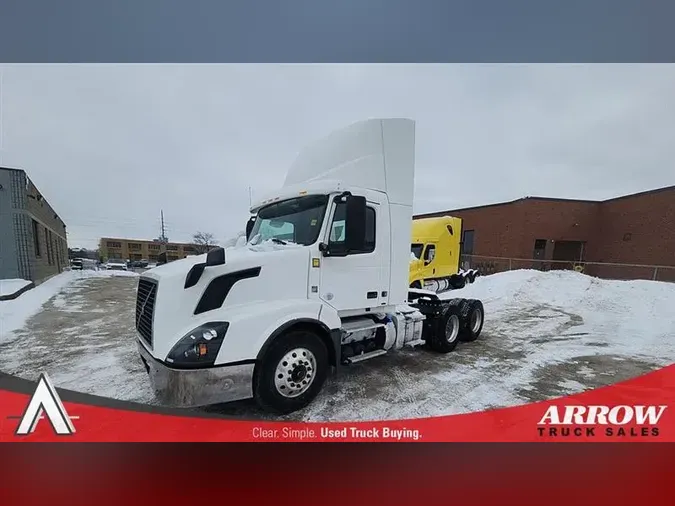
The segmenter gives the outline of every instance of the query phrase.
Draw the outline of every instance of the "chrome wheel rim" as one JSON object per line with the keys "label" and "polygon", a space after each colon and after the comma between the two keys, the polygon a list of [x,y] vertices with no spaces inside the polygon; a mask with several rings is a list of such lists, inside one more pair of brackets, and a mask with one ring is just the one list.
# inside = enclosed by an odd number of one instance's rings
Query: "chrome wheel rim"
{"label": "chrome wheel rim", "polygon": [[476,333],[478,332],[480,328],[482,323],[483,317],[482,311],[480,309],[476,309],[472,314],[471,319],[471,324],[470,322],[472,332]]}
{"label": "chrome wheel rim", "polygon": [[313,382],[316,375],[316,359],[313,353],[305,348],[295,348],[286,353],[278,363],[275,372],[275,386],[278,393],[287,398],[292,398],[300,396],[308,390]]}
{"label": "chrome wheel rim", "polygon": [[450,343],[454,342],[457,338],[459,333],[459,317],[456,315],[451,315],[448,319],[445,330],[446,340]]}

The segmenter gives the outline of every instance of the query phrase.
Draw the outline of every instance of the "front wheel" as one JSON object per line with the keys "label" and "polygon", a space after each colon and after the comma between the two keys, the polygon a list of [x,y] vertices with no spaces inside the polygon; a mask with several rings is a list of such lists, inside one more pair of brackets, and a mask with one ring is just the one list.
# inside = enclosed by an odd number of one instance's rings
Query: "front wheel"
{"label": "front wheel", "polygon": [[276,338],[256,367],[254,375],[254,396],[257,403],[263,409],[281,414],[287,414],[306,407],[319,393],[326,379],[329,365],[327,350],[320,337],[310,331],[292,331]]}

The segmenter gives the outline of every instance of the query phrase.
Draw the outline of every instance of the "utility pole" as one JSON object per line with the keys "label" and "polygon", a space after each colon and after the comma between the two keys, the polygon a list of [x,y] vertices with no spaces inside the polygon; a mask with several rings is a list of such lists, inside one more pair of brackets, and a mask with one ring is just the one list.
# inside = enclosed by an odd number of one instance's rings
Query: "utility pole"
{"label": "utility pole", "polygon": [[160,242],[165,244],[168,242],[168,238],[166,236],[166,232],[165,225],[164,221],[163,210],[161,210],[161,233],[159,238]]}

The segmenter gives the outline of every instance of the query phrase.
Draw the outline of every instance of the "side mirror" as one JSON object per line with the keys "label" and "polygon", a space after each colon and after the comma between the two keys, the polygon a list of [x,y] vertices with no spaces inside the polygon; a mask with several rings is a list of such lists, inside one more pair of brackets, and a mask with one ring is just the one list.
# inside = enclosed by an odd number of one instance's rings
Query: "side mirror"
{"label": "side mirror", "polygon": [[253,216],[248,221],[246,225],[246,238],[247,242],[249,240],[256,218],[257,217]]}
{"label": "side mirror", "polygon": [[207,252],[206,265],[208,267],[226,264],[225,263],[225,252],[224,248],[220,247],[217,247]]}
{"label": "side mirror", "polygon": [[345,228],[345,245],[348,252],[353,251],[362,251],[365,247],[366,225],[366,198],[362,196],[356,196],[350,195],[346,201]]}

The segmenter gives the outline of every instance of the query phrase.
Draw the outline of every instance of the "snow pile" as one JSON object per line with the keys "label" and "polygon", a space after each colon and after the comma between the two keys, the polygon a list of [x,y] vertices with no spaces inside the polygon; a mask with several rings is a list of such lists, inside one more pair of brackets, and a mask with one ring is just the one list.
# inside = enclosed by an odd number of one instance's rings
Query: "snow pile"
{"label": "snow pile", "polygon": [[265,240],[261,242],[256,242],[259,240],[259,236],[255,236],[248,244],[248,248],[253,251],[262,252],[270,251],[274,251],[282,249],[303,247],[304,246],[288,241],[275,241],[271,239]]}
{"label": "snow pile", "polygon": [[227,249],[228,248],[237,247],[237,246],[242,238],[244,239],[244,244],[245,242],[246,234],[244,231],[240,231],[239,233],[223,242],[223,248]]}
{"label": "snow pile", "polygon": [[[675,360],[675,320],[673,316],[675,305],[675,284],[643,280],[623,281],[599,279],[572,271],[555,271],[518,270],[477,278],[476,282],[461,290],[461,297],[481,299],[486,307],[485,330],[495,325],[499,327],[514,311],[529,308],[543,319],[538,327],[540,334],[550,330],[554,335],[564,318],[569,327],[574,327],[574,334],[586,335],[585,340],[600,342],[615,353],[646,357],[668,363]],[[447,292],[442,298],[459,297],[460,292]],[[520,322],[516,321],[512,325],[518,326]]]}
{"label": "snow pile", "polygon": [[7,296],[12,295],[31,284],[31,282],[23,279],[9,279],[5,280],[0,280],[0,296]]}

